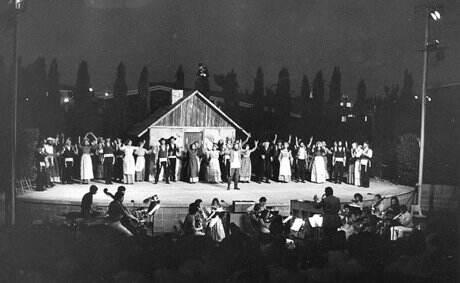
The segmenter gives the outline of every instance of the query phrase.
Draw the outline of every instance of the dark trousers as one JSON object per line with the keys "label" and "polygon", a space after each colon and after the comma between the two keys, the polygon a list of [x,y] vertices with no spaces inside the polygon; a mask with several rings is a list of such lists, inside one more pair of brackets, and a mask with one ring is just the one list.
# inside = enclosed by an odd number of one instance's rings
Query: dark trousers
{"label": "dark trousers", "polygon": [[166,161],[162,161],[164,162],[158,162],[157,165],[157,169],[155,177],[155,183],[159,182],[158,181],[161,170],[163,167],[164,176],[166,183],[170,183],[169,182],[168,162]]}
{"label": "dark trousers", "polygon": [[272,162],[273,169],[272,171],[273,175],[273,179],[276,181],[280,180],[279,179],[280,163],[277,157],[273,163]]}
{"label": "dark trousers", "polygon": [[361,186],[366,188],[369,187],[370,180],[369,179],[369,168],[365,165],[361,165]]}
{"label": "dark trousers", "polygon": [[239,168],[230,168],[228,178],[228,188],[230,188],[232,179],[234,182],[234,187],[235,189],[238,188],[239,174]]}
{"label": "dark trousers", "polygon": [[63,174],[63,178],[62,182],[65,183],[71,183],[72,181],[74,170],[73,162],[67,161],[68,162],[64,162],[64,166],[62,170]]}
{"label": "dark trousers", "polygon": [[334,166],[333,174],[334,176],[334,181],[337,182],[341,183],[343,178],[344,165],[343,162],[336,162]]}
{"label": "dark trousers", "polygon": [[170,180],[172,181],[176,181],[176,158],[168,158],[169,162],[169,172]]}
{"label": "dark trousers", "polygon": [[108,158],[104,158],[103,168],[104,172],[104,176],[106,184],[108,184],[112,182],[113,174],[113,167],[114,169],[113,162],[113,157],[106,157]]}
{"label": "dark trousers", "polygon": [[307,172],[306,165],[306,160],[304,159],[298,159],[297,162],[296,174],[296,178],[302,180],[300,181],[305,181],[306,179]]}
{"label": "dark trousers", "polygon": [[225,182],[229,181],[228,178],[228,177],[230,174],[230,160],[226,159],[222,159],[221,166],[221,176],[223,181]]}
{"label": "dark trousers", "polygon": [[270,180],[271,176],[271,164],[269,159],[261,159],[259,162],[259,164],[257,172],[257,181],[263,181],[267,182]]}

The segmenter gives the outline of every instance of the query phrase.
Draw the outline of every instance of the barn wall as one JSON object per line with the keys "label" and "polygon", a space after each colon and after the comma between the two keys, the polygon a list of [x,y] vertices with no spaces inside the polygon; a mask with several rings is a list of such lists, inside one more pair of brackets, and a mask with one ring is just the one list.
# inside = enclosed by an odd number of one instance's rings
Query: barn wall
{"label": "barn wall", "polygon": [[203,132],[204,144],[209,147],[213,142],[217,142],[221,139],[226,140],[224,139],[229,138],[234,139],[236,135],[236,130],[231,127],[171,127],[167,126],[163,127],[159,126],[154,126],[149,129],[150,143],[151,146],[157,146],[159,138],[169,138],[170,136],[174,136],[177,138],[176,143],[178,146],[183,147],[184,143],[184,132]]}
{"label": "barn wall", "polygon": [[232,127],[232,125],[213,109],[205,103],[199,98],[195,95],[189,99],[185,100],[180,106],[165,117],[158,121],[154,126],[165,126],[188,127]]}

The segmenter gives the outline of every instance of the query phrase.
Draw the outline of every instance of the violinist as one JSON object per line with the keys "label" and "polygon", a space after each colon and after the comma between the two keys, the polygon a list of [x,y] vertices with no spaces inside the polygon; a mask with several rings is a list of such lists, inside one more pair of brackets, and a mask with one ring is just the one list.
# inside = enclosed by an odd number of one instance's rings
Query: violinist
{"label": "violinist", "polygon": [[373,203],[371,207],[372,211],[372,215],[373,214],[379,218],[383,218],[385,211],[385,209],[384,200],[380,194],[376,194],[374,197]]}
{"label": "violinist", "polygon": [[212,239],[217,242],[220,242],[226,237],[221,214],[225,211],[220,204],[218,197],[212,200],[211,207],[207,210],[207,214],[206,223],[207,221],[206,230],[206,234]]}

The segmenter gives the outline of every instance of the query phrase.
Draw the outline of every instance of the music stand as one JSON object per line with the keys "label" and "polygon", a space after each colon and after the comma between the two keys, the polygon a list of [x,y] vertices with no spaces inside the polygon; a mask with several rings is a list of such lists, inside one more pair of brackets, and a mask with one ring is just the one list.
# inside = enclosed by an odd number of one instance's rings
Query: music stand
{"label": "music stand", "polygon": [[320,238],[320,231],[323,224],[323,217],[319,214],[314,214],[313,216],[308,218],[309,223],[312,228],[312,229],[314,232],[314,238],[315,240],[319,240]]}

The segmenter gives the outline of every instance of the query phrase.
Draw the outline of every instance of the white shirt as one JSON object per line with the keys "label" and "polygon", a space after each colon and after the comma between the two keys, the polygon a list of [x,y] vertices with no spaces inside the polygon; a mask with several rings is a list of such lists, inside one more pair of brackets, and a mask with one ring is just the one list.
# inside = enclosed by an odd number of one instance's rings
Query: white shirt
{"label": "white shirt", "polygon": [[233,157],[230,162],[230,168],[241,168],[241,159],[240,154],[241,154],[239,150],[237,151],[233,151],[231,152],[231,156]]}

